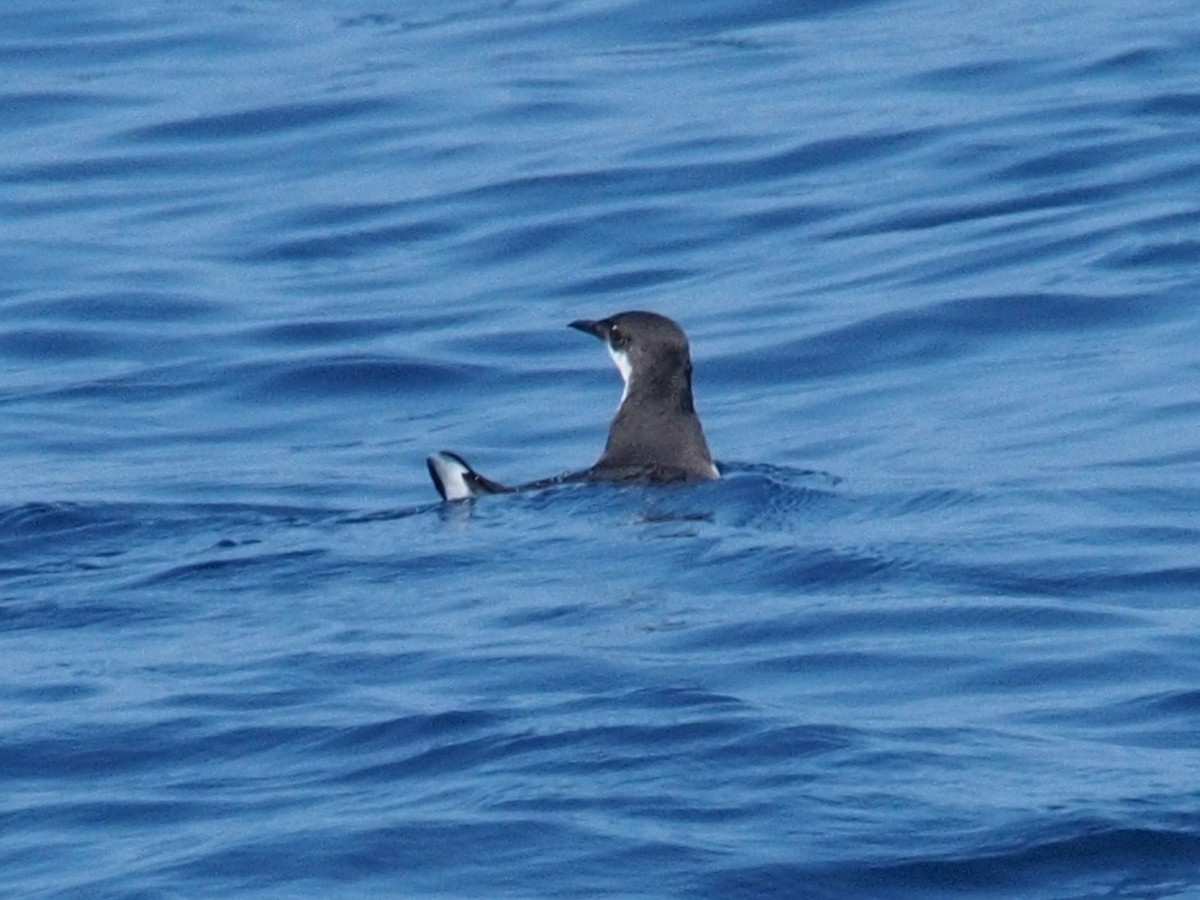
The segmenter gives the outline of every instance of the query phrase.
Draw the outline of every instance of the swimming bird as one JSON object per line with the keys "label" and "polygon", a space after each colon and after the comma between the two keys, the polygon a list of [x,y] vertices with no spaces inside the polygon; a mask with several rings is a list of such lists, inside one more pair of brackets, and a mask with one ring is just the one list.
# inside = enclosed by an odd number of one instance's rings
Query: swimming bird
{"label": "swimming bird", "polygon": [[678,324],[664,315],[642,311],[627,311],[599,320],[575,320],[568,326],[599,338],[606,346],[624,382],[622,397],[610,427],[605,449],[594,465],[585,470],[546,479],[512,488],[478,474],[460,455],[445,450],[427,457],[427,467],[437,490],[445,501],[463,500],[485,494],[540,488],[564,482],[585,481],[638,482],[662,483],[693,480],[711,480],[719,477],[693,404],[692,366],[687,338]]}

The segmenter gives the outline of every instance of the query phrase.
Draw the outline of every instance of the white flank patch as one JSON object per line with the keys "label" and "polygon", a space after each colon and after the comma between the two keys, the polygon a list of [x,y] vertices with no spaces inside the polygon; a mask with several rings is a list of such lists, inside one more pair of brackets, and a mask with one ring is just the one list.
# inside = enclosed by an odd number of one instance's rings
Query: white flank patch
{"label": "white flank patch", "polygon": [[624,387],[619,406],[623,404],[629,393],[629,386],[632,369],[632,365],[629,359],[627,351],[614,349],[611,345],[606,344],[609,353],[623,380]]}
{"label": "white flank patch", "polygon": [[428,460],[432,468],[436,471],[436,475],[442,487],[446,500],[451,501],[467,499],[475,495],[467,479],[470,469],[459,461],[444,453],[436,453],[429,456]]}

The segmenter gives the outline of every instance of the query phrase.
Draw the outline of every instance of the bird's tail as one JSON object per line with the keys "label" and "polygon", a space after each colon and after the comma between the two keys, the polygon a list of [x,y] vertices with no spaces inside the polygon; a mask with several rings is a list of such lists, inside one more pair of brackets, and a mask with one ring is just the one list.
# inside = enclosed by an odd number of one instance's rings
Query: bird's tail
{"label": "bird's tail", "polygon": [[427,467],[434,484],[444,501],[459,501],[487,494],[508,492],[512,489],[482,476],[471,468],[461,456],[449,451],[443,451],[430,455],[427,459]]}

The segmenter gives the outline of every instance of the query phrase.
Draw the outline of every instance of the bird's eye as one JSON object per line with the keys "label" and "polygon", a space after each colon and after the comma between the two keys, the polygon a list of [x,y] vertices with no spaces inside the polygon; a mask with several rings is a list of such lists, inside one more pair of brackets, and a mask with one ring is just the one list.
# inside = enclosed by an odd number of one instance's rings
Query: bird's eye
{"label": "bird's eye", "polygon": [[610,328],[609,335],[609,344],[615,348],[623,348],[628,342],[628,337],[621,331],[619,327],[614,325]]}

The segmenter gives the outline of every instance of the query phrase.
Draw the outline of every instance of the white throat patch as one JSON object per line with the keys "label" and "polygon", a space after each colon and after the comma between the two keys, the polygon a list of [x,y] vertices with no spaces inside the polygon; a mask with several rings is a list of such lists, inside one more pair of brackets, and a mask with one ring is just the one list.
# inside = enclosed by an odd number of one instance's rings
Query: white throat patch
{"label": "white throat patch", "polygon": [[628,352],[622,349],[615,349],[610,345],[606,343],[606,346],[611,357],[623,380],[624,387],[619,406],[624,403],[629,393],[630,380],[632,371],[632,365],[629,359]]}

